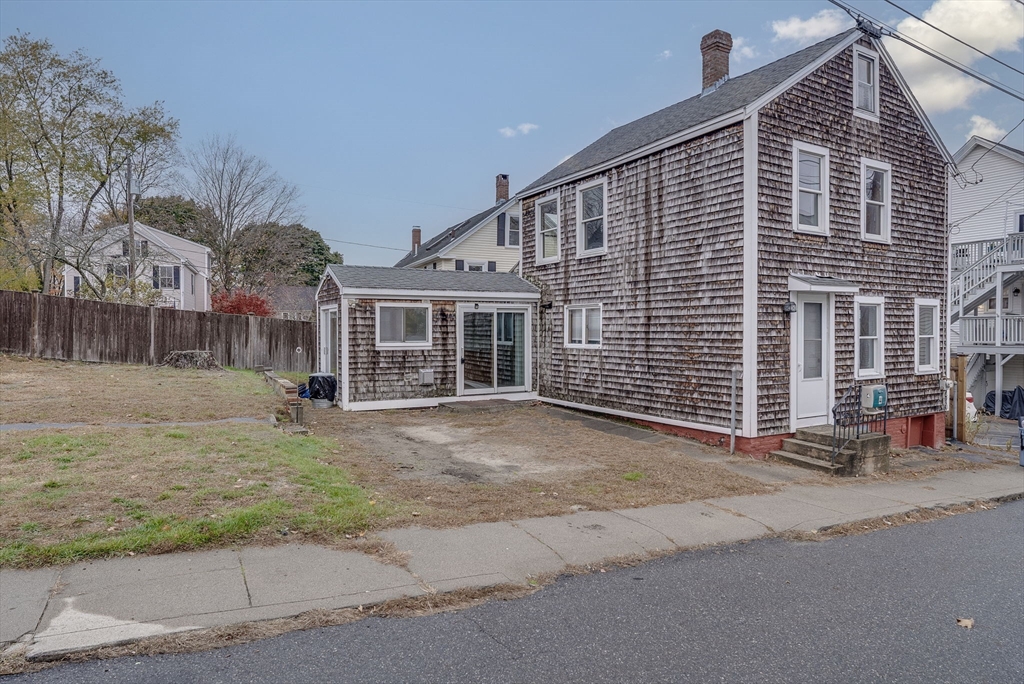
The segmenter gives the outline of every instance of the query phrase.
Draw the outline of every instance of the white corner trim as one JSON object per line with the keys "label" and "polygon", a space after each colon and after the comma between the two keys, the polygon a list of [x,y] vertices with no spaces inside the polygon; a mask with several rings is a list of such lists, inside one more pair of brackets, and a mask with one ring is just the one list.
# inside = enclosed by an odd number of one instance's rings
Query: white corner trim
{"label": "white corner trim", "polygon": [[[616,416],[636,420],[640,420],[726,435],[730,434],[730,428],[712,425],[677,420],[654,415],[631,412],[550,398],[538,395],[537,399],[545,403],[586,411]],[[495,395],[485,395],[493,398]]]}
{"label": "white corner trim", "polygon": [[758,284],[758,148],[759,118],[755,109],[744,121],[743,136],[743,191],[744,203],[743,226],[743,290],[742,321],[743,329],[742,378],[742,410],[740,435],[749,438],[757,437],[757,390],[758,376],[757,372],[758,320],[757,312]]}
{"label": "white corner trim", "polygon": [[498,393],[462,396],[435,397],[408,399],[350,402],[345,410],[354,411],[364,411],[415,408],[433,408],[447,402],[480,401],[498,399],[513,401],[521,401],[538,400],[538,395],[534,392],[516,392]]}

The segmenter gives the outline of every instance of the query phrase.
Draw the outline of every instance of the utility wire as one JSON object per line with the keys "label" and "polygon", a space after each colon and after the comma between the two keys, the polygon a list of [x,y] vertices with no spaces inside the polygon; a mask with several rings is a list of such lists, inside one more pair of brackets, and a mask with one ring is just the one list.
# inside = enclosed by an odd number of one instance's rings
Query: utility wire
{"label": "utility wire", "polygon": [[404,253],[410,251],[404,249],[385,246],[375,245],[364,243],[353,242],[327,238],[322,238],[326,241],[343,244],[361,246],[365,247],[389,250],[402,252]]}
{"label": "utility wire", "polygon": [[958,227],[963,223],[986,210],[1000,201],[1006,196],[1012,192],[1024,182],[1024,177],[995,199],[985,206],[969,215],[949,224],[949,228],[952,229]]}
{"label": "utility wire", "polygon": [[1008,131],[1002,137],[994,146],[989,148],[972,164],[971,169],[979,178],[977,182],[981,182],[980,173],[975,170],[975,166],[996,146],[1001,145],[1006,138],[1024,123],[1024,118]]}
{"label": "utility wire", "polygon": [[1019,100],[1024,101],[1024,94],[1005,86],[921,43],[901,34],[894,28],[839,0],[828,0],[833,4],[842,9],[855,19],[869,21],[879,28],[881,34],[894,38],[949,66],[998,90]]}
{"label": "utility wire", "polygon": [[1024,75],[1024,71],[1013,66],[952,35],[902,7],[892,0],[884,0],[890,5],[901,11],[920,22],[957,42],[1006,67],[1019,74]]}

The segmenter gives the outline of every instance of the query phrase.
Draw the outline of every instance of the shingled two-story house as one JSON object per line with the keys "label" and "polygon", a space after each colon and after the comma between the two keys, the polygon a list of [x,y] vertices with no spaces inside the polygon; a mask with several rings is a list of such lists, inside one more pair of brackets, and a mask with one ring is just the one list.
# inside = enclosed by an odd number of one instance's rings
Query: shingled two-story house
{"label": "shingled two-story house", "polygon": [[703,92],[610,132],[522,190],[522,276],[541,289],[533,356],[537,395],[549,402],[647,421],[712,443],[723,443],[730,430],[732,375],[738,373],[738,449],[760,455],[775,449],[798,428],[829,424],[834,403],[856,383],[887,385],[893,445],[944,443],[947,307],[946,166],[952,159],[876,35],[853,29],[745,74],[729,78],[730,35],[716,30],[703,38]]}

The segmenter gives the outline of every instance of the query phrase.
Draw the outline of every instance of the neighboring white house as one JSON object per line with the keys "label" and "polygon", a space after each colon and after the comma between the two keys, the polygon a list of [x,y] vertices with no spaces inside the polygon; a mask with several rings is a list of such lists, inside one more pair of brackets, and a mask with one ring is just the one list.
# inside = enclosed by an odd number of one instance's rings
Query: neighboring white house
{"label": "neighboring white house", "polygon": [[973,393],[980,408],[988,391],[996,391],[997,402],[1001,392],[1024,384],[1024,152],[974,135],[954,156],[958,168],[963,175],[949,184],[949,200],[951,263],[950,319],[951,323],[951,351],[971,355],[967,373],[968,390]]}
{"label": "neighboring white house", "polygon": [[[211,292],[210,277],[212,266],[212,254],[210,249],[200,244],[136,222],[135,229],[137,258],[142,266],[139,278],[162,292],[157,305],[169,308],[200,311],[211,311]],[[81,291],[83,278],[95,278],[97,274],[127,275],[128,269],[128,225],[110,228],[104,235],[105,244],[91,250],[86,257],[91,265],[92,275],[81,273],[73,266],[65,266],[64,272],[65,296],[74,297]]]}
{"label": "neighboring white house", "polygon": [[412,250],[395,265],[397,267],[451,270],[513,272],[519,266],[521,237],[519,208],[517,202],[509,200],[509,179],[507,174],[499,174],[496,178],[496,200],[495,205],[439,233],[425,243],[421,243],[421,231],[419,227],[412,228]]}

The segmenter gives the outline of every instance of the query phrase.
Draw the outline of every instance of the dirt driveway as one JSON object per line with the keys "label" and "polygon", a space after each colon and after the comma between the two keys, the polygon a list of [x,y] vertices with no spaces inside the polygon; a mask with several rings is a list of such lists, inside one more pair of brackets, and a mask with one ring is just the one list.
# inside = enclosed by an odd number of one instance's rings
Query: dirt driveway
{"label": "dirt driveway", "polygon": [[336,438],[341,445],[341,464],[352,476],[354,481],[387,500],[402,503],[388,525],[414,524],[437,527],[549,515],[564,515],[576,510],[606,510],[765,492],[769,486],[704,457],[708,452],[698,445],[621,423],[591,419],[581,414],[530,402],[492,411],[437,409],[352,413],[335,409],[311,410],[307,424],[315,435]]}

